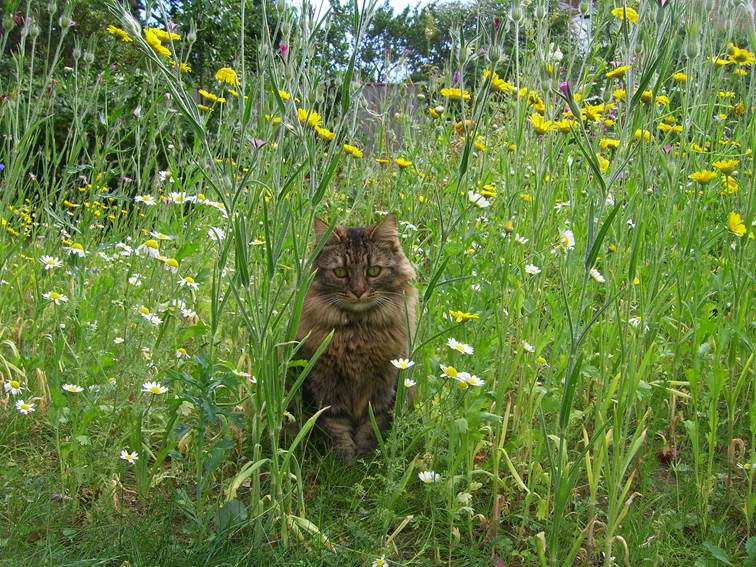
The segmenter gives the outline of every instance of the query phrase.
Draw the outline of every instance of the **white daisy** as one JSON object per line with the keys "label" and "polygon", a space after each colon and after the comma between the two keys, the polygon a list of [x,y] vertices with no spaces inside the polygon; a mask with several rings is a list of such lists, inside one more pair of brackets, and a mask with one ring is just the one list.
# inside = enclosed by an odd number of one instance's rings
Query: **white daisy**
{"label": "white daisy", "polygon": [[142,283],[141,274],[137,273],[135,273],[128,278],[128,283],[133,286],[138,287],[142,285]]}
{"label": "white daisy", "polygon": [[14,396],[18,395],[24,388],[19,381],[15,380],[11,380],[4,383],[4,388],[6,392]]}
{"label": "white daisy", "polygon": [[187,287],[195,291],[199,289],[199,283],[196,282],[193,277],[189,276],[185,277],[180,277],[178,283],[180,287]]}
{"label": "white daisy", "polygon": [[63,384],[62,387],[63,390],[70,393],[79,393],[83,391],[84,389],[82,386],[74,384]]}
{"label": "white daisy", "polygon": [[460,342],[453,338],[449,338],[447,341],[447,346],[452,349],[464,354],[472,355],[474,352],[474,348],[470,345]]}
{"label": "white daisy", "polygon": [[423,483],[428,484],[438,483],[441,479],[441,475],[431,470],[426,470],[428,471],[423,471],[418,474],[418,477]]}
{"label": "white daisy", "polygon": [[167,392],[168,388],[163,386],[158,382],[147,381],[143,384],[142,388],[142,392],[146,393],[155,394],[163,394]]}
{"label": "white daisy", "polygon": [[605,280],[606,281],[604,277],[596,268],[592,268],[589,272],[589,274],[596,282],[601,283],[605,283]]}
{"label": "white daisy", "polygon": [[411,388],[415,386],[417,382],[409,378],[405,378],[403,383],[406,388]]}
{"label": "white daisy", "polygon": [[62,266],[62,262],[59,258],[46,255],[40,256],[40,261],[44,267],[45,270],[52,270],[50,269],[58,268]]}
{"label": "white daisy", "polygon": [[477,206],[481,208],[487,208],[491,206],[490,201],[484,196],[480,194],[473,191],[468,191],[467,196],[469,201]]}
{"label": "white daisy", "polygon": [[148,194],[144,195],[139,195],[134,198],[135,202],[143,204],[148,206],[152,206],[157,204],[156,199],[151,195]]}
{"label": "white daisy", "polygon": [[59,305],[68,301],[68,297],[65,295],[55,291],[49,291],[41,295],[46,299],[56,305]]}
{"label": "white daisy", "polygon": [[216,227],[209,227],[207,234],[210,239],[214,241],[219,241],[224,240],[226,235],[224,230],[220,228]]}
{"label": "white daisy", "polygon": [[15,404],[16,409],[22,414],[27,415],[30,413],[35,411],[35,404],[31,402],[27,402],[21,399],[18,399]]}
{"label": "white daisy", "polygon": [[527,274],[532,275],[536,275],[540,273],[541,269],[535,265],[533,264],[527,264],[524,269]]}
{"label": "white daisy", "polygon": [[127,461],[129,464],[133,464],[139,459],[137,451],[130,452],[126,450],[122,450],[120,453],[120,459]]}
{"label": "white daisy", "polygon": [[405,358],[399,358],[397,359],[391,360],[391,364],[395,367],[400,370],[407,369],[415,365],[415,362]]}
{"label": "white daisy", "polygon": [[65,251],[70,255],[74,255],[80,257],[84,257],[86,254],[85,250],[81,244],[75,242],[68,246],[64,247],[64,251]]}

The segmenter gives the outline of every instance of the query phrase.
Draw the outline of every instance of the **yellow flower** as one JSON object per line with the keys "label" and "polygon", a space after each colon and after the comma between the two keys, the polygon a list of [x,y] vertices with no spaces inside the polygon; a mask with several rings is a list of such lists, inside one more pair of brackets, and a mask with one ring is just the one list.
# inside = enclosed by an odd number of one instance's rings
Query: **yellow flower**
{"label": "yellow flower", "polygon": [[600,154],[596,153],[598,154],[595,154],[598,161],[600,170],[602,173],[606,173],[608,170],[610,166],[610,161],[604,157]]}
{"label": "yellow flower", "polygon": [[390,160],[386,158],[376,158],[376,162],[381,165],[386,165],[390,163]]}
{"label": "yellow flower", "polygon": [[683,83],[687,82],[688,79],[687,74],[681,71],[680,71],[673,73],[672,77],[675,81]]}
{"label": "yellow flower", "polygon": [[479,151],[484,152],[486,151],[486,147],[484,141],[480,138],[476,138],[474,142],[474,147],[479,150]]}
{"label": "yellow flower", "polygon": [[636,141],[642,140],[648,142],[654,141],[654,138],[650,131],[643,129],[636,129],[633,136]]}
{"label": "yellow flower", "polygon": [[237,74],[232,68],[228,67],[223,67],[216,71],[215,76],[216,80],[220,81],[232,86],[239,86],[240,82]]}
{"label": "yellow flower", "polygon": [[298,107],[297,112],[298,120],[303,124],[307,124],[313,127],[319,127],[321,122],[321,117],[316,111],[299,108]]}
{"label": "yellow flower", "polygon": [[155,52],[166,57],[171,57],[171,51],[163,45],[153,30],[149,28],[145,28],[143,32],[146,41],[152,48]]}
{"label": "yellow flower", "polygon": [[[508,82],[500,78],[498,74],[495,71],[491,80],[491,87],[495,90],[506,94],[510,94],[516,90],[515,86]],[[487,78],[491,75],[491,71],[486,68],[483,72],[483,77]]]}
{"label": "yellow flower", "polygon": [[599,142],[599,146],[603,149],[614,150],[618,149],[620,144],[620,140],[616,139],[608,138],[601,138]]}
{"label": "yellow flower", "polygon": [[735,74],[739,76],[745,76],[749,73],[746,70],[740,67],[738,67],[732,72]]}
{"label": "yellow flower", "polygon": [[286,91],[282,89],[279,89],[278,92],[282,100],[287,101],[290,99],[291,95]]}
{"label": "yellow flower", "polygon": [[145,28],[154,34],[160,42],[164,42],[168,43],[172,40],[181,40],[181,36],[178,34],[172,32],[168,32],[164,30],[156,28]]}
{"label": "yellow flower", "polygon": [[218,97],[218,96],[204,89],[199,89],[198,92],[202,97],[212,102],[225,103],[226,99],[222,97]]}
{"label": "yellow flower", "polygon": [[533,114],[530,116],[530,120],[533,127],[537,134],[543,135],[553,129],[553,125],[552,121],[544,121],[543,117],[539,114]]}
{"label": "yellow flower", "polygon": [[740,161],[736,159],[732,159],[728,160],[721,160],[717,161],[712,164],[714,168],[718,169],[722,173],[728,175],[732,173],[739,165]]}
{"label": "yellow flower", "polygon": [[479,319],[479,315],[465,312],[459,311],[450,310],[449,313],[455,320],[458,324],[468,320],[472,320]]}
{"label": "yellow flower", "polygon": [[651,90],[644,90],[641,94],[640,98],[641,102],[646,103],[650,103],[653,99],[653,94]]}
{"label": "yellow flower", "polygon": [[613,98],[617,101],[623,101],[626,99],[627,95],[626,91],[623,89],[615,89],[613,92]]}
{"label": "yellow flower", "polygon": [[124,30],[113,25],[109,25],[106,29],[107,32],[113,35],[118,37],[121,41],[126,43],[133,42],[133,38]]}
{"label": "yellow flower", "polygon": [[268,114],[265,114],[264,117],[265,119],[274,123],[275,124],[280,124],[282,121],[281,117],[276,116]]}
{"label": "yellow flower", "polygon": [[740,65],[750,66],[756,62],[756,56],[748,50],[740,48],[735,46],[731,41],[729,45],[729,50],[730,54],[729,56],[731,61]]}
{"label": "yellow flower", "polygon": [[728,195],[736,193],[739,191],[739,185],[736,179],[732,177],[727,175],[721,176],[722,192],[720,192],[724,195]]}
{"label": "yellow flower", "polygon": [[197,108],[204,111],[208,111],[213,110],[208,106],[203,104],[199,104],[198,103]]}
{"label": "yellow flower", "polygon": [[669,97],[665,95],[658,95],[656,98],[656,103],[660,105],[666,106],[669,105],[670,101]]}
{"label": "yellow flower", "polygon": [[343,144],[343,148],[345,152],[349,154],[358,159],[363,157],[363,152],[358,147],[351,145],[347,144]]}
{"label": "yellow flower", "polygon": [[404,169],[412,165],[412,162],[403,158],[398,158],[394,160],[396,165],[400,168]]}
{"label": "yellow flower", "polygon": [[623,20],[627,19],[634,24],[638,24],[638,14],[633,8],[627,7],[618,7],[611,10],[612,15],[619,20]]}
{"label": "yellow flower", "polygon": [[558,130],[562,133],[569,133],[574,125],[573,121],[566,118],[559,121],[555,121],[553,124],[553,128]]}
{"label": "yellow flower", "polygon": [[671,133],[678,134],[682,133],[683,129],[683,125],[671,125],[663,122],[658,125],[659,130],[665,133]]}
{"label": "yellow flower", "polygon": [[712,58],[713,63],[717,66],[724,66],[728,65],[733,62],[727,59],[720,58],[716,56]]}
{"label": "yellow flower", "polygon": [[473,129],[474,125],[472,121],[468,119],[462,121],[458,121],[454,123],[454,127],[455,131],[458,135],[463,135],[466,131],[470,131]]}
{"label": "yellow flower", "polygon": [[630,65],[624,65],[616,68],[606,73],[606,78],[618,78],[624,76],[625,73],[633,67]]}
{"label": "yellow flower", "polygon": [[[180,72],[189,73],[193,70],[192,69],[190,65],[182,62],[179,65]],[[177,67],[176,66],[176,61],[172,59],[170,59],[170,63],[173,68]]]}
{"label": "yellow flower", "polygon": [[533,198],[531,194],[523,192],[519,194],[519,196],[524,202],[529,203],[533,201]]}
{"label": "yellow flower", "polygon": [[746,234],[746,228],[742,218],[740,214],[734,211],[729,213],[727,220],[727,227],[729,231],[739,238]]}
{"label": "yellow flower", "polygon": [[713,171],[704,169],[697,171],[689,175],[689,179],[694,182],[700,184],[706,184],[717,177],[717,173]]}
{"label": "yellow flower", "polygon": [[463,91],[458,88],[444,88],[439,91],[440,95],[446,98],[454,100],[471,100],[471,94],[467,90]]}
{"label": "yellow flower", "polygon": [[318,135],[324,139],[329,141],[335,138],[335,133],[324,127],[315,127],[315,129]]}

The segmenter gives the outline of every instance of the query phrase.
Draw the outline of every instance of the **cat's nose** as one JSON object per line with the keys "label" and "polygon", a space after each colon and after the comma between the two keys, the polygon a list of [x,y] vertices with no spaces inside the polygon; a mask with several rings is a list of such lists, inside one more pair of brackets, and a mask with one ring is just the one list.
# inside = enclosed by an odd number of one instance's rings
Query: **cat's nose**
{"label": "cat's nose", "polygon": [[359,299],[366,295],[368,291],[368,290],[367,286],[361,286],[352,289],[352,292],[355,297],[355,298]]}

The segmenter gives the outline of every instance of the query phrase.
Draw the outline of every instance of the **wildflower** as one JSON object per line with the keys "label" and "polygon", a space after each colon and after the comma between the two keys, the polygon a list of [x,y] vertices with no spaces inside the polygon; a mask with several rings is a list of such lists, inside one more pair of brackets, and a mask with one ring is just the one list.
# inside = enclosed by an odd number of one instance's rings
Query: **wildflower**
{"label": "wildflower", "polygon": [[120,460],[124,460],[133,465],[138,459],[138,453],[135,451],[130,452],[126,450],[122,450],[120,453]]}
{"label": "wildflower", "polygon": [[425,484],[431,484],[440,482],[441,478],[440,474],[437,473],[431,470],[426,470],[428,471],[423,471],[418,474],[418,478]]}
{"label": "wildflower", "polygon": [[143,28],[143,34],[147,43],[148,43],[157,54],[170,58],[172,55],[171,51],[161,43],[161,40],[152,28]]}
{"label": "wildflower", "polygon": [[617,101],[623,101],[626,99],[627,95],[626,91],[623,89],[615,89],[613,92],[613,98]]}
{"label": "wildflower", "polygon": [[324,127],[315,127],[315,129],[318,135],[322,138],[329,141],[335,138],[335,133]]}
{"label": "wildflower", "polygon": [[535,347],[531,344],[528,342],[522,339],[521,344],[522,348],[526,351],[530,353],[534,353],[535,351]]}
{"label": "wildflower", "polygon": [[65,295],[55,291],[49,291],[42,294],[43,298],[48,300],[56,305],[59,305],[68,301],[68,297]]}
{"label": "wildflower", "polygon": [[688,79],[687,74],[681,71],[677,71],[679,72],[675,72],[672,76],[673,80],[677,81],[678,82],[683,83],[687,82]]}
{"label": "wildflower", "polygon": [[740,214],[734,211],[729,213],[727,220],[727,227],[729,231],[739,238],[740,238],[746,234],[746,228],[743,220]]}
{"label": "wildflower", "polygon": [[600,154],[595,154],[595,155],[599,165],[599,168],[602,173],[606,173],[608,170],[610,166],[610,161],[604,157]]}
{"label": "wildflower", "polygon": [[363,153],[361,149],[353,145],[347,144],[343,144],[344,151],[354,157],[359,159],[363,157]]}
{"label": "wildflower", "polygon": [[210,227],[207,232],[207,235],[210,240],[218,242],[224,240],[226,236],[225,231],[218,227]]}
{"label": "wildflower", "polygon": [[402,370],[407,369],[415,365],[415,362],[405,358],[400,358],[391,360],[391,364],[396,368]]}
{"label": "wildflower", "polygon": [[646,103],[650,103],[653,99],[653,94],[651,90],[644,90],[641,94],[640,98],[641,102]]}
{"label": "wildflower", "polygon": [[524,269],[525,272],[530,275],[536,275],[540,273],[541,269],[535,265],[533,264],[527,264]]}
{"label": "wildflower", "polygon": [[177,273],[179,268],[179,261],[174,258],[168,258],[164,260],[164,266],[166,270],[173,273]]}
{"label": "wildflower", "polygon": [[463,373],[466,375],[463,378],[467,386],[478,387],[482,387],[486,382],[475,375],[467,374],[469,373]]}
{"label": "wildflower", "polygon": [[70,393],[80,393],[85,390],[82,386],[74,384],[63,384],[62,387],[63,390]]}
{"label": "wildflower", "polygon": [[471,355],[474,353],[474,349],[472,346],[458,341],[453,338],[449,338],[447,341],[447,346],[452,349],[464,354]]}
{"label": "wildflower", "polygon": [[14,396],[18,395],[24,388],[18,380],[11,380],[4,383],[4,388],[6,392]]}
{"label": "wildflower", "polygon": [[278,89],[278,93],[280,97],[283,101],[288,101],[291,97],[290,93],[282,89]]}
{"label": "wildflower", "polygon": [[226,99],[218,96],[204,89],[198,89],[198,93],[205,99],[215,103],[225,103]]}
{"label": "wildflower", "polygon": [[542,356],[540,356],[536,358],[536,363],[540,365],[540,366],[549,367],[549,366],[546,359]]}
{"label": "wildflower", "polygon": [[150,206],[157,204],[157,200],[151,195],[139,195],[134,198],[135,202]]}
{"label": "wildflower", "polygon": [[190,357],[186,349],[182,347],[180,347],[176,349],[175,353],[175,357],[178,359],[189,359]]}
{"label": "wildflower", "polygon": [[572,129],[575,123],[571,120],[567,118],[554,122],[552,129],[560,131],[562,133],[569,133]]}
{"label": "wildflower", "polygon": [[152,236],[156,239],[160,241],[168,241],[173,240],[174,237],[170,236],[158,231],[151,231],[150,234]]}
{"label": "wildflower", "polygon": [[316,112],[312,110],[308,110],[301,108],[297,108],[297,115],[299,122],[303,124],[307,124],[314,128],[319,127],[322,119],[320,115]]}
{"label": "wildflower", "polygon": [[240,82],[237,74],[232,68],[228,67],[223,67],[216,72],[215,75],[216,80],[223,82],[231,86],[239,86]]}
{"label": "wildflower", "polygon": [[35,411],[35,404],[31,402],[28,402],[22,399],[18,399],[15,404],[16,409],[22,414],[27,415],[30,413]]}
{"label": "wildflower", "polygon": [[131,275],[127,280],[129,284],[134,286],[137,287],[141,286],[142,284],[141,274],[136,273],[136,274]]}
{"label": "wildflower", "polygon": [[385,555],[381,555],[381,557],[374,560],[372,564],[372,567],[389,567],[389,562],[385,559]]}
{"label": "wildflower", "polygon": [[664,106],[668,106],[670,102],[670,100],[668,96],[661,94],[663,95],[657,95],[657,96],[655,100],[656,104],[658,104]]}
{"label": "wildflower", "polygon": [[40,259],[40,261],[44,267],[45,270],[50,270],[56,268],[62,267],[62,261],[58,258],[46,255],[43,255]]}
{"label": "wildflower", "polygon": [[470,202],[476,205],[481,208],[487,208],[491,205],[490,201],[480,194],[473,191],[468,191],[467,195]]}
{"label": "wildflower", "polygon": [[537,134],[541,135],[545,134],[553,129],[553,125],[552,121],[544,121],[543,117],[540,114],[536,113],[530,116],[530,120],[533,127]]}
{"label": "wildflower", "polygon": [[154,239],[149,239],[137,248],[137,253],[140,254],[147,255],[154,258],[158,258],[160,256],[159,247],[158,241]]}
{"label": "wildflower", "polygon": [[157,37],[159,41],[168,43],[172,40],[176,41],[181,40],[181,36],[174,32],[170,32],[157,28],[145,28]]}
{"label": "wildflower", "polygon": [[665,133],[680,134],[683,130],[683,126],[678,124],[672,125],[663,122],[658,125],[658,129]]}
{"label": "wildflower", "polygon": [[412,165],[412,162],[401,157],[394,160],[395,164],[401,169],[404,169]]}
{"label": "wildflower", "polygon": [[736,179],[732,177],[724,174],[721,178],[722,190],[722,194],[727,195],[737,193],[739,190],[739,185]]}
{"label": "wildflower", "polygon": [[196,282],[194,278],[190,276],[180,277],[178,283],[180,287],[187,287],[195,291],[199,289],[199,283]]}
{"label": "wildflower", "polygon": [[606,73],[606,78],[619,78],[623,76],[626,72],[633,67],[630,65],[622,65]]}
{"label": "wildflower", "polygon": [[745,49],[737,47],[734,43],[730,42],[729,47],[729,57],[731,61],[740,65],[749,66],[756,63],[756,55]]}
{"label": "wildflower", "polygon": [[602,149],[609,150],[614,150],[618,149],[620,144],[620,140],[616,139],[608,138],[601,138],[599,141],[599,145]]}
{"label": "wildflower", "polygon": [[467,90],[463,91],[458,88],[442,88],[439,92],[440,95],[451,100],[471,100],[471,94]]}
{"label": "wildflower", "polygon": [[605,283],[605,279],[603,275],[594,267],[589,272],[589,274],[596,282],[601,283]]}
{"label": "wildflower", "polygon": [[83,257],[85,256],[85,251],[83,245],[79,243],[74,242],[69,246],[63,248],[68,254]]}
{"label": "wildflower", "polygon": [[515,242],[521,245],[528,244],[526,243],[530,240],[529,239],[516,233],[514,238]]}
{"label": "wildflower", "polygon": [[106,29],[107,32],[117,37],[123,42],[126,43],[133,42],[133,38],[124,30],[113,25],[109,25]]}
{"label": "wildflower", "polygon": [[732,159],[728,160],[721,160],[717,161],[712,164],[714,168],[718,169],[722,173],[728,175],[732,173],[738,166],[740,162],[736,159]]}
{"label": "wildflower", "polygon": [[479,315],[465,312],[459,311],[450,310],[449,313],[455,320],[457,323],[461,323],[465,321],[470,320],[479,319]]}
{"label": "wildflower", "polygon": [[703,170],[697,171],[689,175],[689,179],[694,182],[700,184],[706,184],[718,177],[717,173],[713,171],[705,169]]}
{"label": "wildflower", "polygon": [[158,382],[148,381],[143,384],[142,388],[142,392],[146,393],[155,394],[155,395],[159,394],[163,394],[167,392],[168,388],[164,387]]}
{"label": "wildflower", "polygon": [[575,245],[574,232],[568,229],[565,229],[560,233],[558,247],[564,252],[574,249]]}
{"label": "wildflower", "polygon": [[654,137],[649,130],[641,129],[636,129],[633,136],[636,141],[642,140],[646,142],[650,142],[654,141]]}
{"label": "wildflower", "polygon": [[612,15],[619,20],[624,20],[626,19],[634,24],[638,24],[638,14],[633,8],[627,7],[621,6],[623,7],[618,7],[611,10]]}

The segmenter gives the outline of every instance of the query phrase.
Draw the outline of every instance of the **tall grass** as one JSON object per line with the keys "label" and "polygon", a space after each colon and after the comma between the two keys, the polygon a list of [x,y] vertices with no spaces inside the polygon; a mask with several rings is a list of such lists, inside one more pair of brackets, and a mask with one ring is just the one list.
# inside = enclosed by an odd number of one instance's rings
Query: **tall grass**
{"label": "tall grass", "polygon": [[[216,65],[233,68],[239,83],[208,79],[200,83],[152,46],[138,23],[117,1],[108,2],[112,23],[130,35],[129,43],[107,33],[81,38],[70,62],[61,56],[74,4],[61,4],[54,20],[25,24],[4,63],[0,187],[0,374],[4,383],[2,447],[7,526],[0,533],[11,562],[63,563],[84,558],[167,564],[309,559],[331,564],[369,564],[381,556],[395,564],[690,564],[700,558],[735,564],[753,559],[755,395],[752,360],[754,65],[716,62],[756,43],[735,24],[736,12],[722,9],[718,26],[699,3],[639,3],[637,23],[611,14],[618,5],[596,5],[587,55],[548,26],[556,14],[547,1],[481,8],[475,36],[457,31],[447,68],[418,87],[421,101],[404,99],[372,120],[361,111],[368,82],[355,65],[376,2],[351,3],[350,63],[331,77],[322,77],[318,33],[332,24],[330,15],[276,8],[279,29],[263,28],[254,71],[241,59]],[[299,388],[319,356],[304,361],[295,332],[318,246],[309,230],[317,214],[333,223],[366,224],[389,210],[399,213],[403,245],[417,268],[421,305],[409,357],[417,364],[399,375],[418,384],[413,408],[407,412],[401,389],[394,422],[375,457],[346,466],[310,438],[317,416],[303,419],[297,408]],[[188,59],[196,29],[162,40],[176,64]],[[39,25],[59,30],[58,45],[39,59]],[[317,111],[334,137],[329,142],[308,123]],[[149,19],[171,29],[159,1],[149,6]],[[690,175],[738,161],[706,183]],[[453,379],[449,366],[478,376],[483,385]],[[470,101],[441,95],[444,86],[468,90]],[[450,337],[474,347],[472,356],[448,348]],[[344,142],[366,149],[361,159],[344,152]],[[507,95],[492,74],[490,68],[515,86]],[[605,76],[620,64],[632,65],[622,77]],[[42,265],[43,255],[61,259],[59,267]],[[742,216],[742,230],[727,219],[732,211]],[[18,411],[18,400],[34,403],[31,413]],[[209,103],[198,87],[226,100]],[[242,29],[250,7],[241,2]],[[101,538],[114,525],[119,537]]]}

